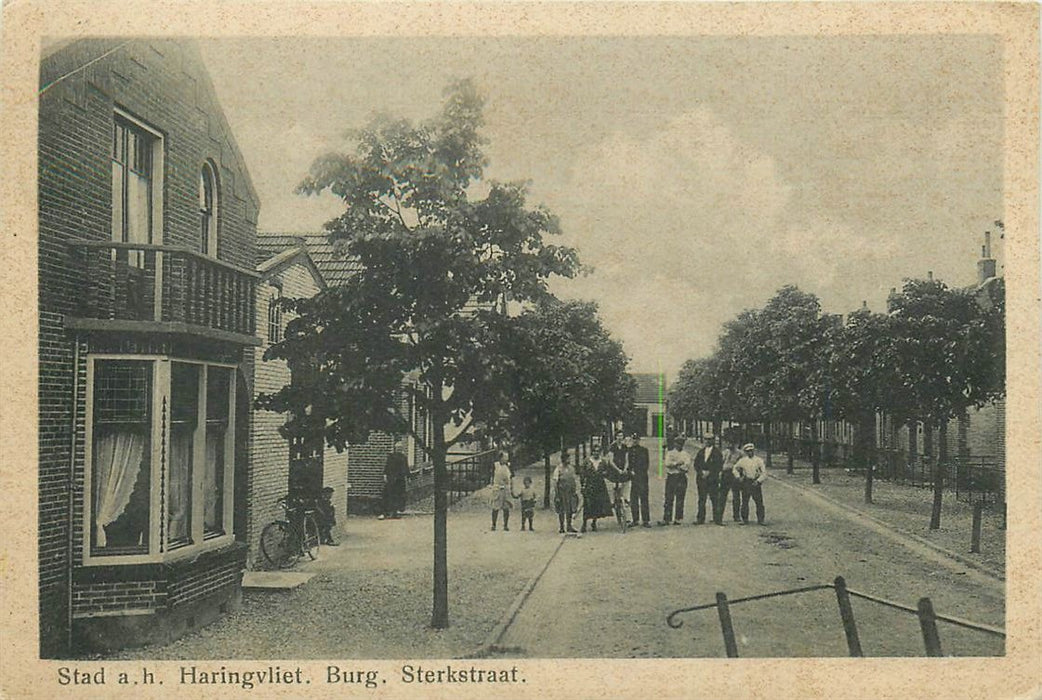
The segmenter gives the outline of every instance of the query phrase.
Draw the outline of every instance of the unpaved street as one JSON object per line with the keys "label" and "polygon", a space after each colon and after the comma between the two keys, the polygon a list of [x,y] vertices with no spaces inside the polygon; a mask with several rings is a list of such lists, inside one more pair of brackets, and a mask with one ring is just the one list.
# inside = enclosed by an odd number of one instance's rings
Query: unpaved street
{"label": "unpaved street", "polygon": [[[602,521],[601,531],[566,542],[501,641],[508,654],[532,657],[723,657],[724,649],[716,609],[684,614],[682,629],[668,628],[664,618],[674,609],[713,602],[716,591],[725,592],[729,599],[832,581],[838,575],[844,576],[850,588],[912,606],[923,596],[930,597],[937,612],[993,625],[1003,626],[1004,604],[1002,583],[926,551],[912,550],[870,525],[808,494],[772,479],[764,486],[768,526],[740,525],[727,518],[724,528],[710,524],[629,529],[623,536],[612,522]],[[736,605],[731,610],[741,656],[844,656],[847,649],[834,592],[827,590]],[[865,655],[924,655],[917,617],[856,599],[853,606]],[[957,655],[994,655],[1004,651],[1001,639],[939,623],[943,653]],[[664,483],[652,477],[652,518],[660,518]],[[693,521],[694,485],[689,488],[686,521]]]}

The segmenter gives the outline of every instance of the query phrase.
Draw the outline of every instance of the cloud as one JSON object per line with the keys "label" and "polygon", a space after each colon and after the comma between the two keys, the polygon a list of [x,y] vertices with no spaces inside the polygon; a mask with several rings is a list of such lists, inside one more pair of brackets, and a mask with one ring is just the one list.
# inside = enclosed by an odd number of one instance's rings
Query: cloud
{"label": "cloud", "polygon": [[685,359],[711,352],[721,324],[742,308],[761,304],[776,287],[780,275],[812,244],[813,229],[795,227],[790,216],[793,187],[783,179],[773,158],[741,139],[708,108],[702,107],[664,123],[659,130],[635,136],[617,132],[575,155],[568,184],[557,205],[570,243],[578,247],[583,260],[595,268],[593,276],[561,287],[568,296],[592,296],[600,301],[604,318],[614,333],[621,338],[637,369],[674,371]]}

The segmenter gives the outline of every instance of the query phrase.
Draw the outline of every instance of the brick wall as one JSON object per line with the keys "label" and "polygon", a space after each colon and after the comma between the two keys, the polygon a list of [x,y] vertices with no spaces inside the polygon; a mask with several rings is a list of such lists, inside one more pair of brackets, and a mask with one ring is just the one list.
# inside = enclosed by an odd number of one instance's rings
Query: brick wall
{"label": "brick wall", "polygon": [[84,415],[82,402],[85,361],[80,363],[80,402],[75,429],[77,453],[73,461],[73,336],[64,330],[64,319],[77,302],[80,270],[67,245],[70,240],[111,240],[111,147],[115,109],[119,107],[162,133],[164,146],[162,242],[166,244],[199,248],[198,181],[202,164],[207,158],[218,165],[220,198],[218,208],[219,258],[252,269],[254,259],[257,200],[195,47],[176,40],[129,40],[91,39],[67,44],[42,59],[39,134],[39,425],[39,572],[41,655],[58,655],[66,641],[70,614],[68,576],[71,563],[69,553],[70,494],[74,504],[72,540],[78,544],[81,528]]}
{"label": "brick wall", "polygon": [[99,583],[77,586],[73,596],[74,615],[79,616],[116,611],[152,610],[164,607],[168,601],[164,583],[151,580],[143,581],[127,581]]}

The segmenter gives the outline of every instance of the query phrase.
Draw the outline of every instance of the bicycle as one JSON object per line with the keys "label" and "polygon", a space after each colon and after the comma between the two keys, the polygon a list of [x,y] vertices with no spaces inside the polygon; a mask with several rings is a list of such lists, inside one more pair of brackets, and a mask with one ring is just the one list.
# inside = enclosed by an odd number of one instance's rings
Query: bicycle
{"label": "bicycle", "polygon": [[315,516],[316,510],[305,506],[303,502],[291,502],[288,496],[283,496],[275,502],[285,511],[285,520],[274,520],[263,528],[260,539],[261,552],[268,564],[277,568],[290,568],[306,555],[311,561],[317,558],[320,542],[320,534]]}
{"label": "bicycle", "polygon": [[613,482],[613,510],[621,532],[625,533],[628,526],[628,518],[626,512],[626,500],[623,496],[623,487],[626,482]]}

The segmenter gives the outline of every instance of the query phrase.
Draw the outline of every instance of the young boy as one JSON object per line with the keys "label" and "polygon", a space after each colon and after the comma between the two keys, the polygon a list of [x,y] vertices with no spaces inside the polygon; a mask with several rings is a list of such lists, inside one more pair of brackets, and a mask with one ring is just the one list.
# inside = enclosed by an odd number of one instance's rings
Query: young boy
{"label": "young boy", "polygon": [[529,476],[525,476],[523,482],[524,487],[519,496],[521,503],[522,519],[521,530],[524,531],[526,520],[527,522],[529,531],[535,531],[532,523],[536,501],[538,496],[532,487],[532,478]]}
{"label": "young boy", "polygon": [[335,510],[332,501],[332,496],[334,492],[334,488],[326,486],[322,489],[321,496],[316,504],[316,518],[320,533],[321,544],[334,547],[340,545],[332,538],[332,528],[336,525]]}

